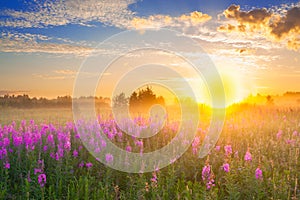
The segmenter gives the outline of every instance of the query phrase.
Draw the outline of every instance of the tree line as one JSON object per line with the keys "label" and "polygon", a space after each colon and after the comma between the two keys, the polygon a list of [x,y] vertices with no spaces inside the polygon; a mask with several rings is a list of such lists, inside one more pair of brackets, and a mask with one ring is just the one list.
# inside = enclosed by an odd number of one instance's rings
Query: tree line
{"label": "tree line", "polygon": [[[65,96],[58,96],[57,98],[53,99],[49,99],[42,97],[39,98],[35,97],[29,97],[29,95],[25,94],[21,95],[8,95],[0,96],[0,107],[7,107],[24,108],[45,107],[72,107],[72,97],[67,95]],[[78,99],[82,100],[86,100],[88,101],[94,98],[96,103],[108,106],[110,105],[110,99],[106,97],[95,97],[89,96],[91,97],[81,97]]]}
{"label": "tree line", "polygon": [[113,103],[113,107],[118,108],[124,108],[128,106],[131,111],[146,110],[147,110],[152,106],[156,104],[162,105],[165,106],[165,101],[163,97],[161,96],[157,96],[154,92],[151,87],[148,86],[144,89],[139,89],[138,91],[134,91],[130,96],[131,97],[126,97],[125,93],[121,93],[115,96],[114,97],[112,103]]}

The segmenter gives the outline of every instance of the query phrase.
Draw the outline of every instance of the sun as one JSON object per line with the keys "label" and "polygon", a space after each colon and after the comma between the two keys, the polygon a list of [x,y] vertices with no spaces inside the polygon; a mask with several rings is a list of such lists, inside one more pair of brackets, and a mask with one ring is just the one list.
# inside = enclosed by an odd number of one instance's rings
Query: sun
{"label": "sun", "polygon": [[[201,79],[195,80],[192,83],[193,88],[196,95],[197,102],[201,104],[206,104],[212,107],[216,107],[221,108],[227,107],[235,103],[238,103],[244,100],[252,91],[253,86],[246,77],[241,74],[237,72],[229,71],[218,71],[223,85],[218,85],[218,87],[214,87],[216,91],[209,91],[209,87],[205,83],[205,81]],[[222,94],[223,92],[225,96],[225,103],[220,99],[216,99],[215,101],[219,105],[212,105],[212,98],[218,98],[216,97],[212,97],[213,93],[217,96]],[[213,81],[210,83],[214,83]],[[217,79],[216,82],[217,84]]]}
{"label": "sun", "polygon": [[235,103],[238,103],[244,100],[252,91],[252,87],[247,77],[243,76],[243,75],[236,72],[221,72],[220,74],[223,84],[225,94],[226,106],[227,107]]}

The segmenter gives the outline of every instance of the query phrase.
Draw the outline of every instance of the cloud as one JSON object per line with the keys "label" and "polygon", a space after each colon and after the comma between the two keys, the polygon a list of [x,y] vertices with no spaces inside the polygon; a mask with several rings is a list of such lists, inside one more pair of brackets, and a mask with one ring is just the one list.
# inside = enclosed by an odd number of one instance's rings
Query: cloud
{"label": "cloud", "polygon": [[277,21],[273,22],[275,23],[270,24],[271,34],[273,36],[279,41],[283,40],[287,38],[288,38],[287,46],[292,49],[296,50],[300,48],[300,7],[294,7],[287,11],[286,15],[282,17]]}
{"label": "cloud", "polygon": [[241,11],[239,5],[232,5],[226,9],[223,13],[226,18],[228,19],[232,19],[238,22],[236,26],[229,24],[226,26],[223,25],[219,27],[220,32],[221,31],[229,31],[227,32],[235,31],[246,32],[246,30],[251,31],[259,30],[263,28],[264,26],[268,25],[269,21],[272,16],[271,12],[264,8],[258,9],[254,9],[250,11]]}
{"label": "cloud", "polygon": [[79,56],[85,56],[89,54],[92,50],[92,48],[67,44],[49,43],[40,43],[35,40],[28,40],[23,38],[13,37],[15,36],[11,37],[4,37],[0,38],[0,51],[2,52],[31,53],[42,53],[63,54],[73,54]]}
{"label": "cloud", "polygon": [[75,76],[77,72],[73,70],[65,69],[61,69],[63,70],[54,70],[54,71],[47,74],[33,74],[34,77],[46,80],[60,80],[71,79],[75,78]]}
{"label": "cloud", "polygon": [[0,35],[0,52],[28,53],[43,53],[61,55],[71,55],[80,57],[84,57],[90,55],[91,53],[112,54],[118,54],[117,49],[107,49],[93,48],[89,46],[86,41],[79,41],[75,42],[68,39],[62,38],[54,38],[39,34],[35,34],[12,32],[2,32]]}
{"label": "cloud", "polygon": [[169,27],[190,26],[196,26],[200,24],[204,23],[210,20],[212,16],[210,16],[201,12],[195,11],[188,14],[184,14],[178,17],[172,17],[168,15],[152,15],[147,18],[134,17],[131,21],[131,22],[128,28],[131,29],[131,28],[136,29],[156,28]]}
{"label": "cloud", "polygon": [[275,13],[273,9],[268,10],[264,8],[256,9],[258,8],[248,11],[241,11],[240,6],[236,5],[230,5],[223,13],[226,19],[230,20],[228,24],[219,26],[217,30],[221,32],[240,32],[249,34],[252,33],[256,34],[258,33],[267,39],[272,41],[281,42],[285,43],[286,46],[291,49],[298,50],[300,47],[300,7],[287,7],[285,4],[283,9],[279,9],[278,13]]}
{"label": "cloud", "polygon": [[134,13],[128,9],[129,5],[136,2],[133,0],[87,0],[83,1],[77,0],[68,0],[64,1],[58,0],[53,1],[47,0],[42,2],[34,1],[36,3],[29,6],[33,8],[28,11],[19,11],[10,9],[2,10],[1,12],[2,20],[0,20],[0,26],[5,27],[14,27],[29,28],[33,27],[40,28],[50,26],[59,26],[69,24],[77,24],[85,26],[91,26],[90,22],[100,22],[107,25],[112,25],[118,27],[126,27],[130,19],[133,18]]}
{"label": "cloud", "polygon": [[56,70],[53,72],[57,74],[68,75],[74,75],[78,72],[71,70],[67,70],[69,69],[65,70]]}

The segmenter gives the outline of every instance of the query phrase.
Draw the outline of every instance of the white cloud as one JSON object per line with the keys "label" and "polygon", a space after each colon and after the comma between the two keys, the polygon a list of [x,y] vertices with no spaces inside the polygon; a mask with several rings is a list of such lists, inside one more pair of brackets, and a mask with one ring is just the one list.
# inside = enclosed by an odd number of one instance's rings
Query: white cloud
{"label": "white cloud", "polygon": [[[92,50],[92,48],[83,46],[79,46],[70,44],[63,44],[47,42],[48,41],[52,39],[46,36],[30,34],[10,33],[2,33],[0,40],[0,50],[1,52],[32,53],[42,53],[65,54],[71,54],[79,56],[85,56],[89,54]],[[37,41],[40,40],[39,42]]]}
{"label": "white cloud", "polygon": [[36,27],[59,26],[69,24],[78,24],[83,25],[90,26],[89,22],[95,21],[96,22],[100,22],[106,25],[112,25],[118,27],[127,27],[127,25],[133,17],[134,13],[128,9],[128,5],[136,2],[133,0],[87,0],[83,1],[77,0],[70,0],[62,1],[58,0],[52,1],[47,0],[43,3],[37,2],[30,11],[18,11],[9,9],[3,10],[1,15],[6,17],[5,19],[0,21],[0,26],[5,27],[19,27],[23,28]]}
{"label": "white cloud", "polygon": [[188,14],[184,14],[180,16],[176,17],[172,17],[168,15],[152,15],[146,18],[134,17],[131,21],[128,28],[131,29],[143,29],[152,28],[173,27],[184,27],[197,26],[202,24],[210,20],[212,17],[208,15],[198,11],[195,11]]}
{"label": "white cloud", "polygon": [[44,53],[56,55],[71,55],[80,57],[84,57],[92,54],[102,54],[113,55],[118,54],[117,48],[113,49],[104,49],[89,47],[96,45],[91,45],[86,41],[73,41],[68,39],[62,38],[54,38],[39,34],[22,33],[14,32],[2,32],[0,35],[0,52],[26,53]]}

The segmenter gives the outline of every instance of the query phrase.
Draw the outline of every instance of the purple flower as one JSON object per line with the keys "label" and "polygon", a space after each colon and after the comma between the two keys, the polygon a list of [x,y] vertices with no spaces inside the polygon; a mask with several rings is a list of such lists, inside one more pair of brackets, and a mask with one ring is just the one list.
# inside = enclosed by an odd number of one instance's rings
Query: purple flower
{"label": "purple flower", "polygon": [[205,181],[209,179],[211,171],[210,169],[210,165],[207,165],[203,167],[202,172],[202,177],[203,181]]}
{"label": "purple flower", "polygon": [[76,157],[78,157],[78,151],[75,149],[73,152],[73,156]]}
{"label": "purple flower", "polygon": [[126,145],[126,150],[127,152],[131,152],[132,150],[131,146],[129,144],[127,147]]}
{"label": "purple flower", "polygon": [[293,136],[297,136],[298,135],[297,131],[294,131],[293,134]]}
{"label": "purple flower", "polygon": [[229,156],[232,154],[232,149],[231,145],[227,145],[225,146],[224,147],[225,153],[228,157]]}
{"label": "purple flower", "polygon": [[192,147],[197,148],[197,147],[200,143],[200,138],[199,137],[195,137],[194,141],[193,139]]}
{"label": "purple flower", "polygon": [[41,187],[45,187],[44,186],[46,183],[46,174],[40,174],[38,177],[38,183],[39,183]]}
{"label": "purple flower", "polygon": [[230,165],[228,163],[224,163],[226,164],[222,164],[224,165],[222,166],[224,171],[227,172],[231,171],[230,170]]}
{"label": "purple flower", "polygon": [[4,168],[9,169],[10,169],[10,164],[11,163],[7,162],[4,164]]}
{"label": "purple flower", "polygon": [[220,151],[221,146],[220,148],[220,146],[216,146],[215,149],[216,151]]}
{"label": "purple flower", "polygon": [[211,168],[209,164],[208,164],[204,166],[202,170],[202,178],[203,180],[206,184],[207,189],[211,189],[212,186],[215,186],[214,181],[214,176],[211,170]]}
{"label": "purple flower", "polygon": [[113,155],[108,153],[107,155],[106,153],[105,159],[106,157],[106,162],[109,163],[113,161]]}
{"label": "purple flower", "polygon": [[3,138],[3,147],[5,147],[9,146],[10,142],[11,141],[7,138]]}
{"label": "purple flower", "polygon": [[258,167],[255,171],[255,175],[256,179],[262,180],[263,179],[262,170]]}
{"label": "purple flower", "polygon": [[43,148],[43,150],[45,153],[48,149],[48,146],[46,144]]}
{"label": "purple flower", "polygon": [[252,161],[252,156],[249,150],[248,149],[244,157],[245,162],[246,161]]}
{"label": "purple flower", "polygon": [[153,177],[151,178],[151,182],[156,183],[157,183],[157,177],[156,173],[153,173]]}
{"label": "purple flower", "polygon": [[80,167],[78,168],[82,168],[84,166],[84,162],[82,162],[84,161],[80,162],[78,166]]}
{"label": "purple flower", "polygon": [[281,130],[279,130],[276,136],[278,140],[279,138],[280,140],[281,135],[282,137],[283,131]]}
{"label": "purple flower", "polygon": [[35,168],[34,171],[35,176],[37,174],[42,173],[42,170],[38,168]]}
{"label": "purple flower", "polygon": [[93,164],[89,162],[90,163],[86,163],[86,166],[88,169],[92,167],[93,165]]}

